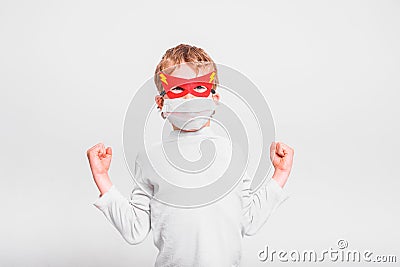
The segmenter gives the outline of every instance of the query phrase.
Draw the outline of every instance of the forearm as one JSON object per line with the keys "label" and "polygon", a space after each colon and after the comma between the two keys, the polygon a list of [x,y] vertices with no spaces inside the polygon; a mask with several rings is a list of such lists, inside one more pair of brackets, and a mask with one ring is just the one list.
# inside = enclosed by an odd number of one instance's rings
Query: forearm
{"label": "forearm", "polygon": [[111,187],[113,185],[109,176],[108,173],[104,173],[106,174],[93,174],[93,177],[96,184],[100,192],[100,196],[104,195]]}
{"label": "forearm", "polygon": [[253,235],[259,230],[269,217],[280,204],[289,197],[283,188],[288,180],[292,166],[294,151],[291,147],[279,142],[278,143],[272,142],[270,148],[270,157],[275,169],[272,178],[267,184],[263,184],[257,192],[251,192],[250,187],[250,179],[245,179],[244,182],[243,198],[245,203],[244,208],[244,233],[247,235]]}
{"label": "forearm", "polygon": [[290,171],[286,171],[276,170],[276,168],[272,177],[272,179],[273,179],[279,184],[281,188],[283,188],[287,181],[290,174]]}
{"label": "forearm", "polygon": [[150,230],[150,216],[149,201],[147,197],[141,197],[140,194],[135,195],[135,191],[141,190],[137,188],[135,189],[130,201],[123,196],[114,185],[111,188],[96,200],[93,204],[103,212],[106,217],[111,223],[120,233],[129,244],[137,244],[144,240]]}
{"label": "forearm", "polygon": [[275,179],[271,179],[260,187],[256,192],[248,193],[245,199],[245,203],[247,203],[244,208],[244,231],[246,235],[252,235],[256,234],[259,230],[266,222],[270,216],[279,205],[288,198],[287,194]]}

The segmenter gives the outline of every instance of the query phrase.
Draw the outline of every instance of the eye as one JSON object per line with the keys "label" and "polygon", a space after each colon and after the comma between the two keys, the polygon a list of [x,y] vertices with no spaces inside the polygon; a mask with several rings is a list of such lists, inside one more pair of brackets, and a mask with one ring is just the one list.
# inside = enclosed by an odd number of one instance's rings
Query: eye
{"label": "eye", "polygon": [[184,91],[184,89],[180,87],[175,87],[170,90],[175,93],[179,93],[183,91]]}
{"label": "eye", "polygon": [[195,91],[201,93],[206,91],[208,89],[204,86],[198,86],[194,88]]}

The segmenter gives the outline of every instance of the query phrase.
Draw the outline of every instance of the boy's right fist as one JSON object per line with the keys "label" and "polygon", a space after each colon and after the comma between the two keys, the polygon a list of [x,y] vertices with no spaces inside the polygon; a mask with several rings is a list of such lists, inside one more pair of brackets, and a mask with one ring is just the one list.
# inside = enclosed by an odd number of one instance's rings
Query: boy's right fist
{"label": "boy's right fist", "polygon": [[87,155],[93,176],[99,176],[107,174],[110,166],[110,164],[112,157],[112,151],[111,147],[107,147],[106,149],[103,143],[99,143],[87,150]]}

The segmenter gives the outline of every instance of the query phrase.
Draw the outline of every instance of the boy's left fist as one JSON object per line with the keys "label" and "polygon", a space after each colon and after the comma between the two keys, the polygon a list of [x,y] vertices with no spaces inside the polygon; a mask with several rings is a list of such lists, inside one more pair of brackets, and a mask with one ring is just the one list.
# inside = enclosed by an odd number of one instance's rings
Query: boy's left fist
{"label": "boy's left fist", "polygon": [[270,158],[275,169],[273,177],[279,184],[283,187],[290,173],[292,166],[294,153],[294,149],[285,144],[280,142],[272,142],[270,148]]}

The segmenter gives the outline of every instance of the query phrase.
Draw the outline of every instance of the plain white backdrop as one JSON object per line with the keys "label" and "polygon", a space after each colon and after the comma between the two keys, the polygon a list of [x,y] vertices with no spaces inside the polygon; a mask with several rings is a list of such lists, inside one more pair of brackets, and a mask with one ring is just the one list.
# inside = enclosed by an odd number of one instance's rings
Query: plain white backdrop
{"label": "plain white backdrop", "polygon": [[[244,240],[243,266],[268,266],[257,258],[258,251],[268,245],[271,249],[298,250],[313,249],[317,251],[334,248],[338,239],[347,239],[350,249],[361,250],[367,249],[382,255],[396,255],[400,261],[399,165],[400,133],[399,117],[400,63],[400,2],[396,1],[196,1],[168,1],[143,3],[128,1],[0,1],[0,93],[1,187],[0,266],[152,266],[156,256],[151,234],[141,245],[130,246],[92,204],[99,194],[91,175],[85,151],[99,141],[113,147],[114,154],[110,172],[111,179],[126,197],[133,186],[122,154],[122,130],[125,111],[136,90],[150,77],[165,50],[180,43],[187,43],[204,48],[216,62],[238,69],[258,85],[267,99],[275,119],[278,140],[295,148],[295,160],[291,176],[286,187],[291,196],[271,218],[258,235]],[[311,266],[308,262],[294,266]]]}

